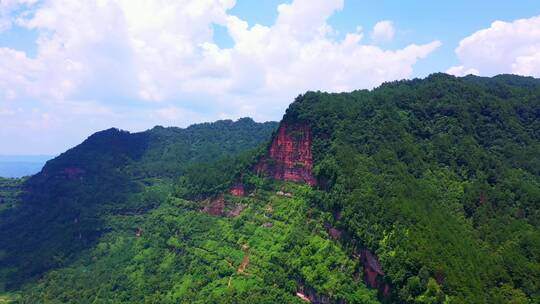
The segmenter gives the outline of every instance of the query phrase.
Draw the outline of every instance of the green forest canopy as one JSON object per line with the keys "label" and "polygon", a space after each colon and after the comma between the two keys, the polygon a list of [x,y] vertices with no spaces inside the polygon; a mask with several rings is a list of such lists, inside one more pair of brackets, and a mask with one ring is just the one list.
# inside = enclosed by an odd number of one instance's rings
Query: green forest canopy
{"label": "green forest canopy", "polygon": [[[303,303],[294,293],[304,284],[331,303],[378,303],[540,303],[540,80],[510,75],[485,78],[470,76],[460,78],[436,73],[427,78],[387,83],[376,89],[334,94],[311,92],[299,96],[286,112],[284,120],[308,125],[313,131],[314,172],[320,184],[317,188],[278,182],[252,175],[250,167],[264,149],[253,149],[267,141],[276,124],[260,125],[248,120],[228,124],[228,134],[218,123],[201,125],[188,131],[160,128],[133,135],[113,130],[91,136],[85,143],[48,163],[43,172],[23,183],[28,191],[19,207],[2,212],[0,239],[0,279],[11,298],[24,303],[135,303]],[[388,298],[366,288],[358,277],[361,267],[354,255],[363,247],[377,254],[385,273],[384,281],[393,287]],[[214,217],[199,211],[218,193],[225,192],[226,209],[244,208],[238,217]],[[226,194],[229,185],[240,179],[252,195],[240,199]],[[74,179],[59,179],[54,173],[85,163],[84,173],[74,170]],[[344,232],[338,241],[328,235],[327,226]],[[46,274],[37,281],[29,280],[45,270]],[[291,197],[279,196],[279,192],[291,193]],[[27,225],[30,218],[37,224]]]}

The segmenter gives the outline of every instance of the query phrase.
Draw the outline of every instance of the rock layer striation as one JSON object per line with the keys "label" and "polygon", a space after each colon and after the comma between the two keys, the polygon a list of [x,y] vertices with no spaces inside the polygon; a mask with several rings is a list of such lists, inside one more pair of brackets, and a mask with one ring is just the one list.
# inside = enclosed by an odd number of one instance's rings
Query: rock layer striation
{"label": "rock layer striation", "polygon": [[306,124],[293,124],[284,122],[280,126],[277,133],[272,142],[267,154],[259,160],[255,167],[255,171],[259,174],[266,175],[278,180],[300,182],[306,183],[313,186],[316,185],[316,180],[312,174],[313,165],[312,146],[312,132],[310,127]]}

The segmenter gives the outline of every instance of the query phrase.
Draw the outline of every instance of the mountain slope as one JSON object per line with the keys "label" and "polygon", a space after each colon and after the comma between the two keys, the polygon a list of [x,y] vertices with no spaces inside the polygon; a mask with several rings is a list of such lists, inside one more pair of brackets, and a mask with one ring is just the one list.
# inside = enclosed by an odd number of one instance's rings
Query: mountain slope
{"label": "mountain slope", "polygon": [[[312,221],[306,222],[305,214],[312,211],[303,195],[311,190],[306,186],[275,184],[259,179],[268,189],[281,188],[283,193],[261,189],[249,197],[224,196],[223,212],[204,207],[217,201],[194,202],[173,198],[164,201],[160,207],[148,214],[141,226],[141,233],[122,237],[109,235],[83,257],[68,268],[49,273],[37,287],[25,291],[25,301],[46,303],[61,299],[65,302],[78,303],[104,302],[125,303],[305,303],[296,294],[300,292],[308,297],[326,302],[338,299],[345,300],[349,303],[378,303],[374,291],[370,291],[355,278],[360,264],[347,255],[345,251],[330,239],[315,213]],[[233,210],[242,210],[238,215]]]}
{"label": "mountain slope", "polygon": [[9,289],[28,279],[51,268],[66,264],[81,250],[93,244],[100,235],[115,228],[108,217],[118,214],[142,214],[157,205],[160,198],[166,195],[172,181],[180,176],[194,164],[236,155],[255,148],[269,137],[275,128],[275,123],[260,124],[246,118],[236,122],[228,121],[195,125],[185,129],[157,127],[146,132],[134,133],[111,129],[96,133],[79,145],[47,163],[41,172],[29,178],[23,185],[24,192],[19,207],[10,209],[0,214],[0,282],[4,282]]}
{"label": "mountain slope", "polygon": [[[63,267],[50,271],[37,283],[23,287],[20,301],[28,303],[129,303],[138,302],[163,303],[419,303],[540,303],[540,146],[540,80],[509,75],[485,78],[471,76],[459,78],[443,74],[435,74],[425,79],[387,83],[376,89],[336,94],[309,92],[300,96],[291,104],[273,137],[264,150],[244,156],[234,156],[217,161],[215,157],[199,158],[201,162],[189,167],[171,168],[169,158],[189,154],[184,150],[162,149],[171,153],[151,153],[144,147],[148,140],[142,140],[125,152],[129,157],[112,157],[110,175],[120,172],[125,179],[119,186],[102,185],[106,201],[139,186],[138,196],[128,196],[120,206],[130,206],[115,213],[119,202],[101,204],[111,209],[98,209],[96,215],[107,224],[90,226],[106,227],[87,248]],[[80,180],[87,170],[63,172],[64,179]],[[104,146],[96,155],[111,158],[106,144],[92,143],[91,147]],[[164,141],[175,143],[178,138],[160,137],[151,146],[157,147]],[[58,196],[74,189],[63,180],[55,187],[67,186]],[[76,193],[73,197],[86,198],[94,194]],[[82,202],[79,211],[86,212],[88,206]],[[180,179],[170,178],[180,171]]]}
{"label": "mountain slope", "polygon": [[9,209],[15,207],[17,204],[21,189],[21,186],[25,179],[13,178],[4,178],[0,177],[0,212],[5,209]]}
{"label": "mountain slope", "polygon": [[293,122],[312,134],[313,172],[322,191],[312,197],[312,204],[334,215],[330,223],[344,232],[343,242],[359,251],[366,248],[378,254],[385,276],[380,280],[393,286],[392,301],[431,303],[447,301],[462,303],[522,303],[539,301],[540,271],[540,175],[540,80],[507,75],[490,78],[473,77],[459,78],[437,73],[424,80],[403,81],[386,84],[373,91],[358,91],[348,94],[308,93],[298,98],[287,111],[283,122]]}

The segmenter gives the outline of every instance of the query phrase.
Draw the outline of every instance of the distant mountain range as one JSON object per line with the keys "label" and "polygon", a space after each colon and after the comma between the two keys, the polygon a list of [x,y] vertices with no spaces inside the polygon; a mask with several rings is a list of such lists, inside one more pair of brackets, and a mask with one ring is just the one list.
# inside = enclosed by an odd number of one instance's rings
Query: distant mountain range
{"label": "distant mountain range", "polygon": [[17,178],[32,175],[38,173],[43,167],[47,160],[54,158],[54,156],[50,155],[0,155],[0,177],[13,178]]}

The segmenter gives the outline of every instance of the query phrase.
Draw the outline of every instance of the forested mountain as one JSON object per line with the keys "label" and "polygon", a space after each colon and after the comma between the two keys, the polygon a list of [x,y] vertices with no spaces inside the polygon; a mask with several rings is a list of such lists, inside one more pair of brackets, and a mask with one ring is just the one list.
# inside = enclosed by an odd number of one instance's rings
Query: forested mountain
{"label": "forested mountain", "polygon": [[20,200],[0,213],[0,279],[6,292],[5,299],[23,303],[306,303],[540,303],[540,80],[510,75],[485,78],[470,76],[460,78],[438,73],[427,78],[387,83],[375,89],[335,94],[311,92],[296,97],[280,124],[257,124],[248,119],[199,125],[184,129],[156,128],[136,135],[111,129],[94,135],[79,146],[48,162],[41,173],[16,186]]}
{"label": "forested mountain", "polygon": [[[196,163],[253,153],[262,142],[267,141],[277,124],[272,122],[262,124],[245,117],[235,122],[228,120],[195,125],[185,129],[156,127],[145,132],[135,133],[112,129],[96,133],[76,147],[47,162],[42,171],[26,180],[18,187],[24,191],[17,197],[21,201],[16,208],[9,208],[0,214],[0,286],[11,289],[51,268],[66,264],[78,255],[81,250],[93,245],[102,234],[118,228],[114,225],[136,225],[135,222],[124,223],[113,221],[125,215],[141,214],[157,206],[161,197],[167,196],[167,189],[172,189],[172,182]],[[6,199],[14,200],[12,195]]]}
{"label": "forested mountain", "polygon": [[313,134],[314,173],[324,191],[315,191],[310,202],[314,208],[338,215],[329,221],[345,232],[344,242],[351,246],[369,249],[377,254],[384,272],[384,281],[393,287],[393,302],[436,303],[446,301],[454,303],[539,303],[540,296],[540,80],[504,75],[492,78],[466,77],[461,79],[442,74],[435,74],[426,79],[388,83],[371,92],[359,91],[348,94],[306,93],[290,106],[285,119],[308,125]]}

